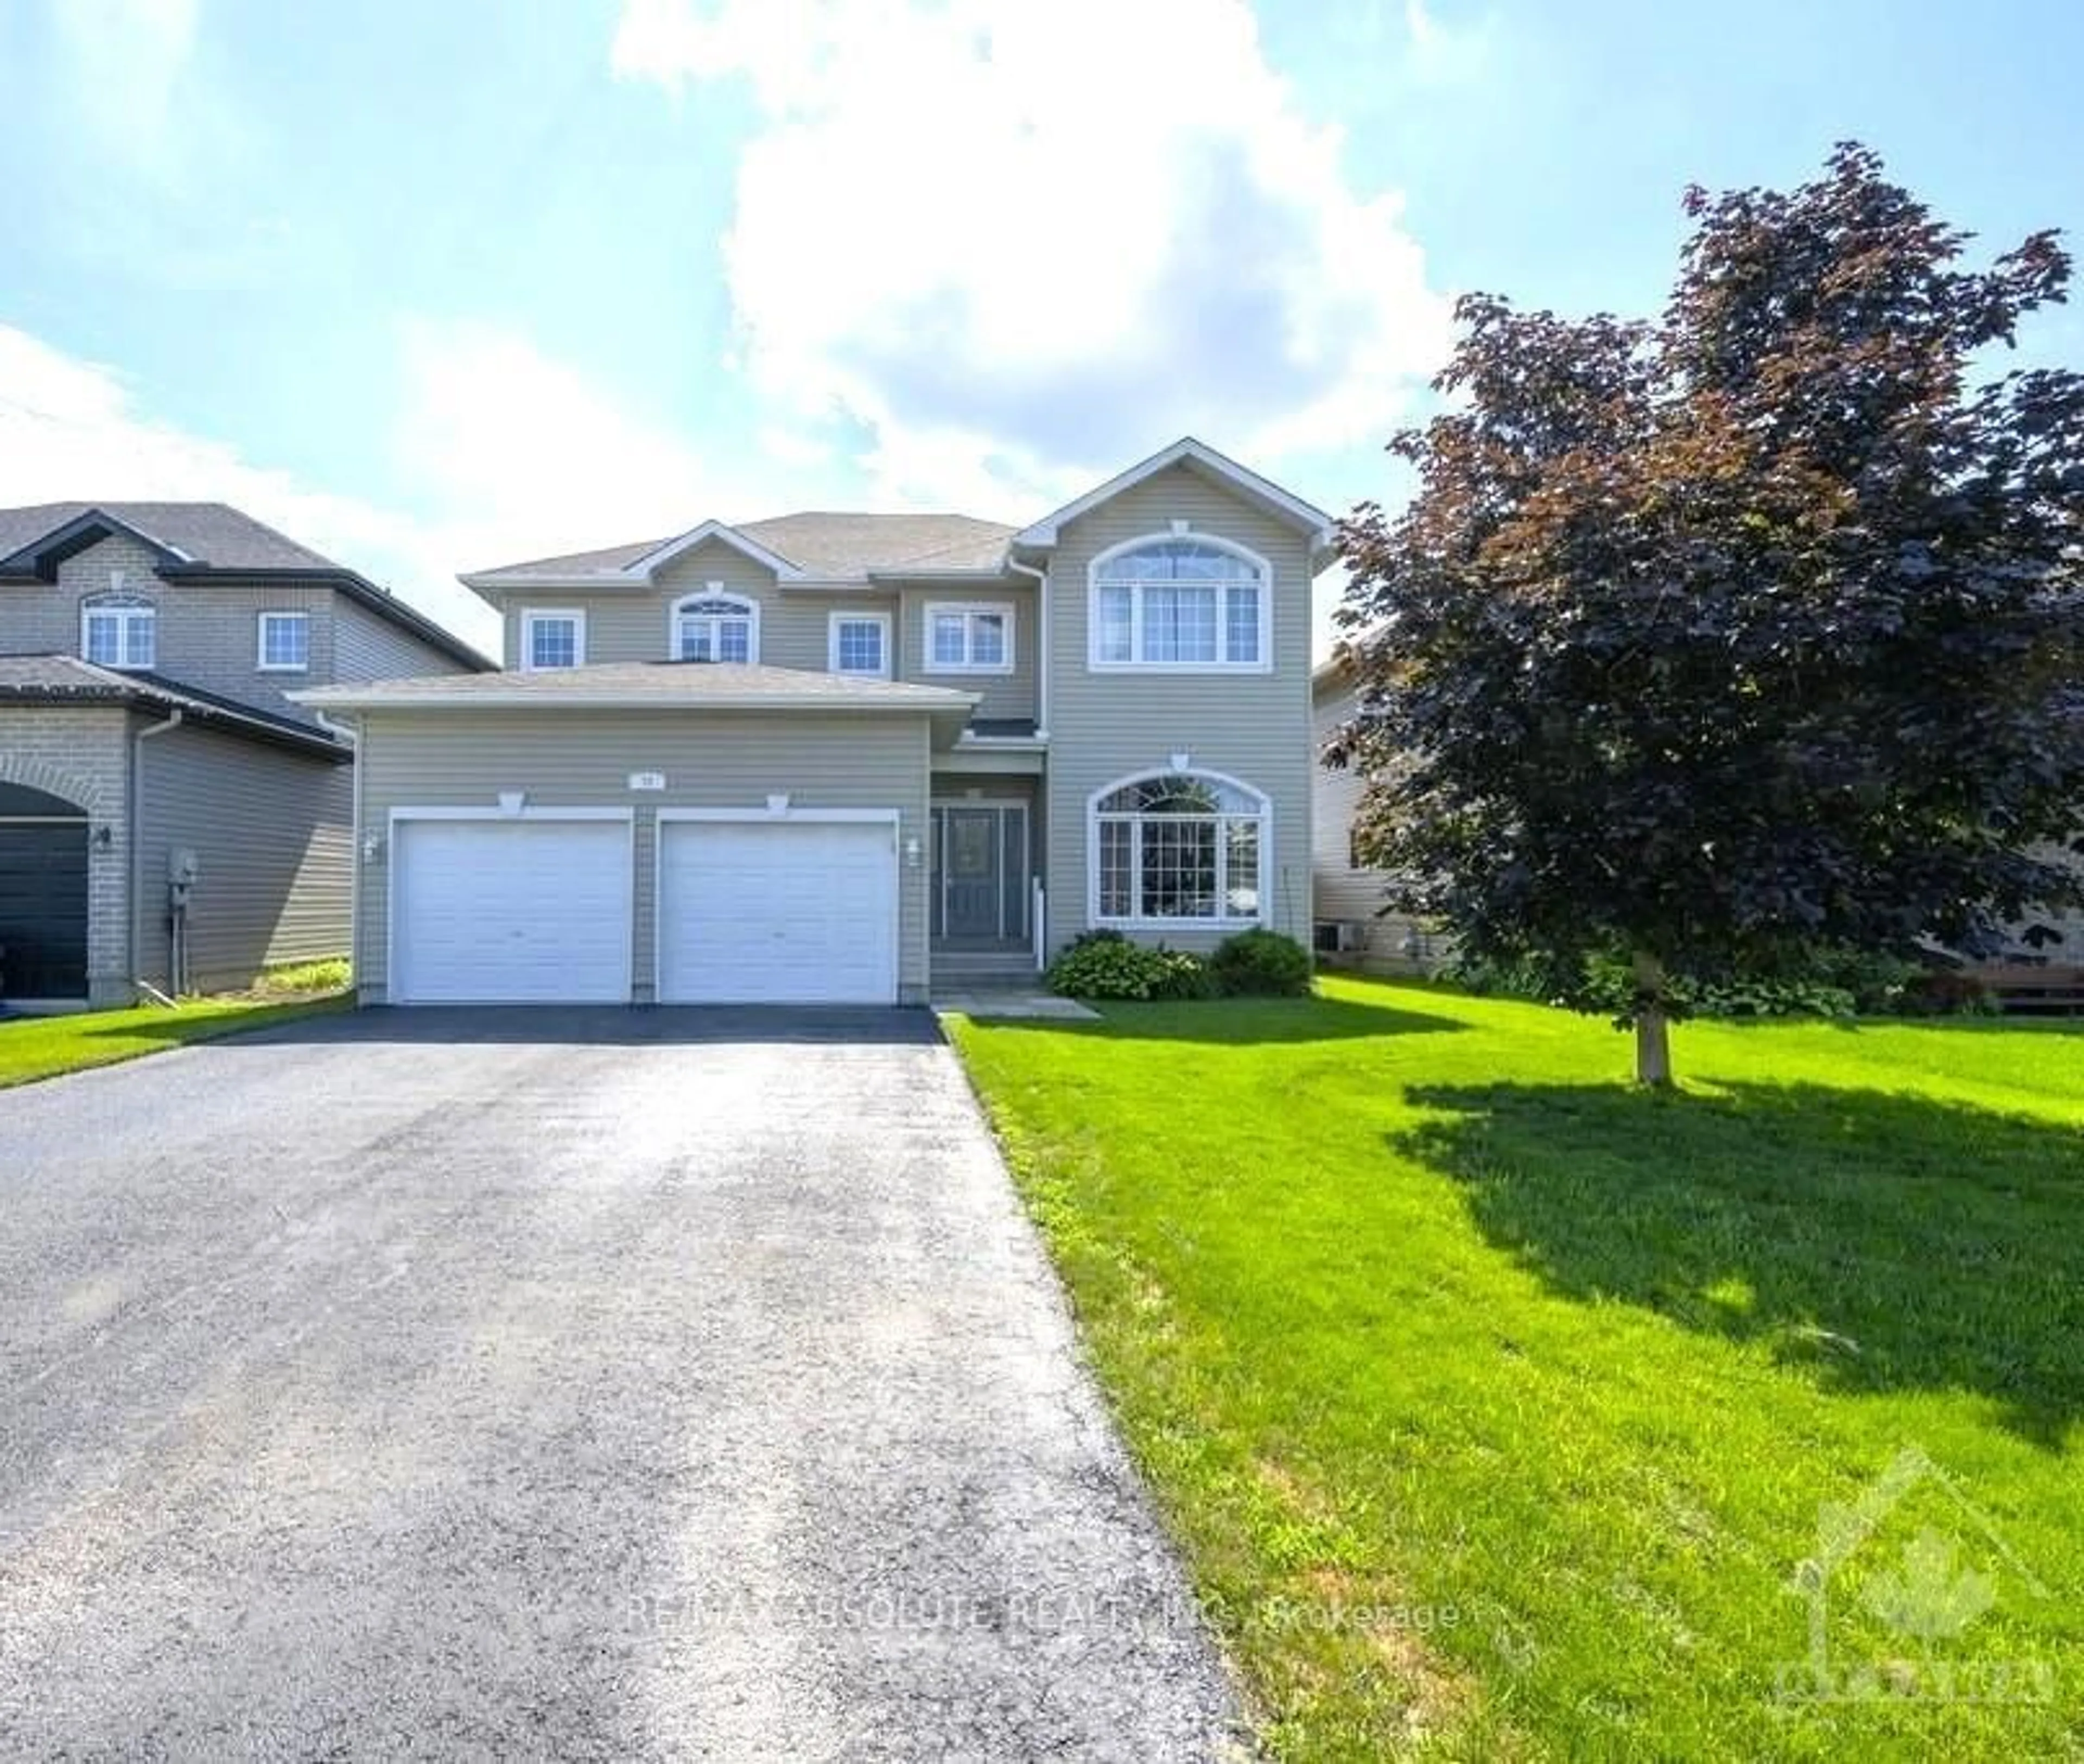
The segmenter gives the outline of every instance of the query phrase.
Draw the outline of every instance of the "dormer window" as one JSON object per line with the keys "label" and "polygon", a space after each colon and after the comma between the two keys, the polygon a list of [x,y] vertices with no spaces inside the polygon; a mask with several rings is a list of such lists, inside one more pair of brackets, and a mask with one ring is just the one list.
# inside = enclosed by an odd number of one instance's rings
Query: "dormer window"
{"label": "dormer window", "polygon": [[1095,669],[1177,669],[1185,671],[1264,671],[1270,666],[1270,572],[1264,561],[1235,545],[1202,536],[1171,536],[1134,541],[1103,554],[1091,566],[1090,596],[1091,662]]}
{"label": "dormer window", "polygon": [[672,652],[676,659],[684,661],[752,663],[758,659],[758,604],[745,596],[710,591],[677,601],[672,610]]}
{"label": "dormer window", "polygon": [[156,665],[156,608],[138,597],[109,595],[88,601],[82,606],[81,654],[83,659],[100,666],[119,669],[150,670]]}

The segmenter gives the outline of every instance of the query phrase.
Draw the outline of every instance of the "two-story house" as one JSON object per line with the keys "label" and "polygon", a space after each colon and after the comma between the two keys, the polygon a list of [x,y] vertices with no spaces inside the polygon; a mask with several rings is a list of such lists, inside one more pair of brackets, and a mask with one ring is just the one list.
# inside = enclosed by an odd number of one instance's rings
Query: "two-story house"
{"label": "two-story house", "polygon": [[936,982],[1027,976],[1070,938],[1095,926],[1198,950],[1252,925],[1307,938],[1311,921],[1310,586],[1330,554],[1328,515],[1199,443],[1185,439],[1026,528],[954,515],[797,514],[489,570],[462,578],[504,614],[506,670],[496,675],[337,686],[298,696],[357,729],[362,886],[355,956],[362,998],[372,1001],[921,1002]]}
{"label": "two-story house", "polygon": [[349,947],[353,871],[352,743],[289,696],[295,688],[404,675],[466,674],[491,667],[489,660],[363,577],[223,504],[111,502],[0,509],[0,999],[9,1004],[128,1002],[142,984],[165,992],[242,986],[269,965],[337,956]]}

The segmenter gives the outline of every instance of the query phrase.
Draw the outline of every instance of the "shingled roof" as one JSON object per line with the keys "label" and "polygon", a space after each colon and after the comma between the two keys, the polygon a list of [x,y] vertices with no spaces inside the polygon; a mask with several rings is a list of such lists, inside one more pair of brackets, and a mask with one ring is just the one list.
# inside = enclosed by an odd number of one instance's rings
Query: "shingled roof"
{"label": "shingled roof", "polygon": [[[866,580],[872,575],[993,570],[1001,566],[1013,527],[964,515],[803,511],[736,524],[724,530],[783,560],[806,576],[825,580]],[[531,560],[467,574],[464,579],[476,586],[497,587],[504,579],[623,577],[642,560],[674,545],[670,536]]]}
{"label": "shingled roof", "polygon": [[967,716],[978,697],[962,690],[831,672],[749,664],[697,661],[642,661],[481,675],[401,678],[308,689],[288,694],[294,702],[321,709],[552,706],[926,712]]}
{"label": "shingled roof", "polygon": [[163,713],[176,710],[196,721],[231,728],[248,735],[345,759],[352,752],[346,744],[326,730],[146,672],[116,672],[67,655],[0,655],[0,701],[51,706],[99,704],[133,706]]}
{"label": "shingled roof", "polygon": [[16,555],[83,517],[97,513],[107,515],[183,562],[231,570],[344,570],[345,566],[300,544],[239,510],[220,502],[64,502],[0,510],[0,568],[5,568]]}
{"label": "shingled roof", "polygon": [[266,576],[324,580],[382,617],[472,668],[488,669],[494,664],[462,639],[371,579],[229,505],[214,502],[79,501],[0,508],[0,580],[50,575],[53,563],[113,530],[124,531],[161,555],[157,572],[170,581],[216,575]]}

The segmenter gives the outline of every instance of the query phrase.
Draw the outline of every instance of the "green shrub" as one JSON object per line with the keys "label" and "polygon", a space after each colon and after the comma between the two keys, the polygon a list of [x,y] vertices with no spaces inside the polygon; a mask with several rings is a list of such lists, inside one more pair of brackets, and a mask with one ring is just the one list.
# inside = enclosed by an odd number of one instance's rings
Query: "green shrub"
{"label": "green shrub", "polygon": [[1920,970],[1904,987],[1893,1007],[1898,1014],[1912,1016],[1987,1016],[1999,1014],[2000,1004],[1993,991],[1976,974],[1956,969],[1935,968]]}
{"label": "green shrub", "polygon": [[[1803,970],[1776,974],[1729,975],[1710,979],[1675,978],[1668,998],[1675,1015],[1730,1019],[1798,1016],[1840,1019],[1904,1010],[1910,982],[1923,971],[1900,958],[1850,951],[1815,951]],[[1466,957],[1450,965],[1446,976],[1473,994],[1516,997],[1619,1017],[1632,1007],[1635,990],[1631,964],[1614,955],[1597,954],[1586,957],[1576,973],[1535,955],[1510,960]]]}
{"label": "green shrub", "polygon": [[1163,977],[1149,995],[1154,999],[1180,1000],[1205,999],[1218,997],[1223,990],[1209,962],[1195,953],[1161,948],[1154,952],[1165,964]]}
{"label": "green shrub", "polygon": [[1531,956],[1508,960],[1459,952],[1442,969],[1442,977],[1465,991],[1480,997],[1509,997],[1547,1003],[1560,1002],[1558,991],[1550,965]]}
{"label": "green shrub", "polygon": [[1100,930],[1082,934],[1065,947],[1044,977],[1049,987],[1060,994],[1087,999],[1167,1000],[1199,999],[1215,997],[1220,990],[1207,962],[1192,952],[1137,944],[1116,931]]}
{"label": "green shrub", "polygon": [[1858,1013],[1853,990],[1817,979],[1736,980],[1684,989],[1686,1006],[1693,1016],[1722,1018],[1812,1016],[1830,1019],[1848,1019]]}
{"label": "green shrub", "polygon": [[1103,931],[1086,933],[1065,947],[1044,976],[1051,990],[1063,995],[1090,999],[1149,999],[1155,990],[1168,982],[1169,971],[1163,952],[1132,943],[1118,932]]}
{"label": "green shrub", "polygon": [[1209,964],[1217,985],[1225,994],[1298,995],[1308,993],[1312,965],[1308,951],[1295,939],[1271,931],[1256,929],[1230,935],[1218,945]]}

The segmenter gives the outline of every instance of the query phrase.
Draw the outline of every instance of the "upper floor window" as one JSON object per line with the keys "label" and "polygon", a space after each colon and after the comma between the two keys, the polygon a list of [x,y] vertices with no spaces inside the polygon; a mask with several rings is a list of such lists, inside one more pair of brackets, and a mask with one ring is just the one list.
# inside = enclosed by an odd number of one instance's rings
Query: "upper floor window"
{"label": "upper floor window", "polygon": [[582,665],[585,659],[584,614],[574,610],[529,609],[522,613],[521,661],[524,670],[570,668]]}
{"label": "upper floor window", "polygon": [[156,665],[156,608],[143,600],[105,598],[85,603],[82,607],[81,655],[88,662],[112,668],[150,670]]}
{"label": "upper floor window", "polygon": [[1010,604],[933,604],[926,607],[925,669],[938,672],[1010,672],[1014,666],[1013,611]]}
{"label": "upper floor window", "polygon": [[828,666],[835,672],[887,677],[890,672],[889,616],[884,613],[833,612],[830,619]]}
{"label": "upper floor window", "polygon": [[711,591],[677,601],[672,610],[672,652],[676,659],[684,661],[752,663],[758,659],[758,604],[749,598]]}
{"label": "upper floor window", "polygon": [[1264,561],[1236,546],[1207,538],[1175,536],[1137,541],[1102,555],[1092,566],[1091,581],[1091,661],[1095,668],[1264,670],[1269,664],[1270,571]]}
{"label": "upper floor window", "polygon": [[296,610],[293,612],[262,612],[259,616],[258,666],[262,671],[306,672],[309,664],[309,614]]}
{"label": "upper floor window", "polygon": [[1127,781],[1097,794],[1092,800],[1092,922],[1141,924],[1258,922],[1263,917],[1268,811],[1267,799],[1247,787],[1215,774],[1165,772]]}

